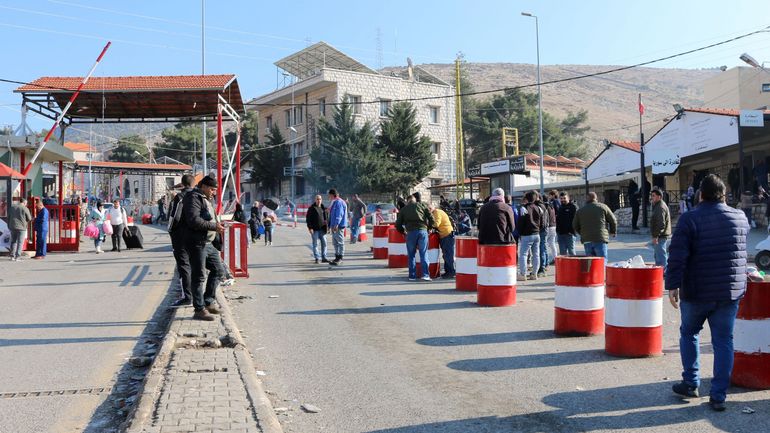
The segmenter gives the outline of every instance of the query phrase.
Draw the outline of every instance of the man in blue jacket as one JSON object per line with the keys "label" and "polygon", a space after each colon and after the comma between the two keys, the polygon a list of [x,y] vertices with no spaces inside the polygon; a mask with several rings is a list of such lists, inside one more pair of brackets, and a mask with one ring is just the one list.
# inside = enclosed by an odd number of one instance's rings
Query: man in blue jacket
{"label": "man in blue jacket", "polygon": [[36,234],[35,245],[36,243],[36,254],[32,259],[45,259],[47,252],[47,236],[49,228],[49,212],[45,207],[42,201],[36,198],[36,216],[34,222],[34,227]]}
{"label": "man in blue jacket", "polygon": [[684,213],[679,219],[670,244],[668,264],[665,282],[671,304],[676,308],[681,304],[680,350],[683,367],[683,380],[672,387],[674,393],[690,398],[699,396],[699,334],[706,319],[710,326],[714,356],[713,377],[711,384],[709,404],[714,411],[724,411],[727,390],[733,365],[733,330],[739,301],[745,293],[747,256],[746,243],[749,227],[745,215],[739,210],[730,207],[725,204],[725,185],[718,176],[712,174],[705,177],[700,184],[701,203],[692,211]]}
{"label": "man in blue jacket", "polygon": [[335,252],[335,258],[329,265],[338,266],[342,260],[344,255],[344,229],[346,228],[347,216],[347,206],[344,200],[341,199],[336,189],[333,188],[328,191],[330,201],[328,227],[332,234],[332,239]]}

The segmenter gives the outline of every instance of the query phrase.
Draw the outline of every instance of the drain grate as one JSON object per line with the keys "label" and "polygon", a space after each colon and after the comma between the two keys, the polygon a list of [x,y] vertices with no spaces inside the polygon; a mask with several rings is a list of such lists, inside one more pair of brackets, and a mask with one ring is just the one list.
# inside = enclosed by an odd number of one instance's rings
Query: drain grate
{"label": "drain grate", "polygon": [[40,397],[59,396],[82,395],[98,395],[112,392],[112,387],[97,387],[95,388],[73,389],[40,391],[20,392],[16,392],[0,393],[0,399],[31,398]]}

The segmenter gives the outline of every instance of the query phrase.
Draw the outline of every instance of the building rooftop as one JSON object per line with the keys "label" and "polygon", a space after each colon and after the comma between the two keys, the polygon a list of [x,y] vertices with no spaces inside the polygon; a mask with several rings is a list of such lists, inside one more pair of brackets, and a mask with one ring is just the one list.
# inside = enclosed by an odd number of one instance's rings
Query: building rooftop
{"label": "building rooftop", "polygon": [[91,150],[91,146],[87,143],[65,142],[64,147],[74,152],[88,152]]}
{"label": "building rooftop", "polygon": [[320,41],[302,50],[285,57],[274,63],[277,67],[298,78],[303,79],[311,77],[317,74],[322,68],[328,68],[358,72],[377,74],[377,72],[352,58],[323,41]]}

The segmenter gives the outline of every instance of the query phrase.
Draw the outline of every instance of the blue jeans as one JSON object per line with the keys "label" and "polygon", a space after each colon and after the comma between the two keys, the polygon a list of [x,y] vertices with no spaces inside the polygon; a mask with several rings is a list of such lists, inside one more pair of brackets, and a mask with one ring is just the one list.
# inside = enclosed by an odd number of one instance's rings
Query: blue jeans
{"label": "blue jeans", "polygon": [[670,238],[658,238],[658,244],[653,244],[655,263],[656,266],[664,266],[664,274],[667,268],[668,253],[668,249],[670,242]]}
{"label": "blue jeans", "polygon": [[47,231],[36,231],[36,252],[35,256],[46,256],[47,252]]}
{"label": "blue jeans", "polygon": [[[191,290],[193,306],[195,311],[201,311],[215,300],[215,292],[220,280],[224,273],[219,251],[210,242],[204,243],[187,242],[186,247],[190,258],[191,272]],[[208,277],[206,277],[205,269],[209,271]]]}
{"label": "blue jeans", "polygon": [[[539,234],[540,242],[539,247],[540,265],[538,269],[537,267],[537,272],[545,272],[545,268],[547,267],[549,262],[549,258],[547,250],[547,230],[542,230]],[[533,272],[535,269],[533,266]]]}
{"label": "blue jeans", "polygon": [[455,274],[454,256],[455,250],[455,238],[454,234],[451,234],[441,239],[440,240],[440,246],[444,262],[444,270],[446,274],[453,275]]}
{"label": "blue jeans", "polygon": [[[311,235],[312,239],[312,249],[314,258],[317,260],[320,258],[326,259],[327,255],[327,244],[325,236],[325,232],[321,230],[314,230]],[[318,249],[318,244],[320,242],[321,251],[321,255],[319,258]]]}
{"label": "blue jeans", "polygon": [[416,230],[407,232],[406,243],[408,259],[408,268],[409,278],[416,278],[416,262],[415,257],[418,250],[419,250],[421,262],[421,268],[423,275],[429,275],[429,268],[427,258],[428,234],[427,230]]}
{"label": "blue jeans", "polygon": [[334,247],[335,253],[335,258],[337,257],[342,258],[344,255],[344,227],[339,227],[336,232],[332,232],[332,242]]}
{"label": "blue jeans", "polygon": [[699,368],[699,333],[702,329],[704,323],[707,319],[711,330],[712,346],[714,354],[713,377],[711,384],[710,396],[714,401],[723,402],[726,398],[726,391],[729,385],[731,372],[733,367],[733,331],[739,300],[731,301],[703,302],[681,300],[680,350],[683,368],[682,376],[685,383],[696,388],[700,385]]}
{"label": "blue jeans", "polygon": [[523,276],[527,275],[527,257],[531,248],[532,254],[533,273],[536,273],[540,266],[540,234],[534,234],[532,235],[524,235],[520,236],[519,244],[518,257],[519,274]]}
{"label": "blue jeans", "polygon": [[584,246],[586,256],[601,257],[605,258],[605,264],[608,259],[608,244],[604,242],[587,242],[583,244]]}
{"label": "blue jeans", "polygon": [[359,231],[360,233],[360,228],[359,226],[361,218],[355,218],[355,217],[351,219],[351,243],[355,243],[358,241]]}
{"label": "blue jeans", "polygon": [[574,235],[570,234],[558,234],[557,237],[559,248],[559,255],[576,255],[575,248],[575,239]]}

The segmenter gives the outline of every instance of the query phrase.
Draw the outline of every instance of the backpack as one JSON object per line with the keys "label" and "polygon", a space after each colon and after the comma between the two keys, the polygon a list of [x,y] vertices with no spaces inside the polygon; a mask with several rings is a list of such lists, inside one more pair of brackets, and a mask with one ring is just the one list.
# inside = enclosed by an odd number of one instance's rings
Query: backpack
{"label": "backpack", "polygon": [[182,191],[175,196],[172,203],[172,207],[169,213],[168,224],[168,232],[171,233],[176,228],[178,224],[181,219],[182,215],[183,206],[181,205],[186,192]]}

